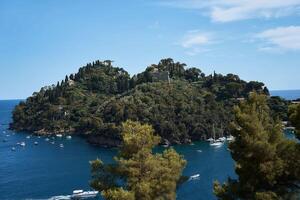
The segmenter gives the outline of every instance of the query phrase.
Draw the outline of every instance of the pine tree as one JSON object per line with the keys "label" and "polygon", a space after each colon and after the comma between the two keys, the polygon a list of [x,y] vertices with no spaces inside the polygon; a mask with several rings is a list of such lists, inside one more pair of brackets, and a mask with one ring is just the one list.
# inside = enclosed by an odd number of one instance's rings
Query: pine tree
{"label": "pine tree", "polygon": [[232,124],[231,134],[235,137],[235,141],[229,145],[232,157],[236,163],[236,169],[237,179],[230,179],[221,186],[217,181],[214,185],[214,191],[219,200],[233,200],[237,199],[248,200],[262,200],[289,199],[295,195],[299,195],[300,165],[300,147],[298,143],[286,139],[282,133],[281,124],[277,122],[273,122],[269,114],[269,109],[267,105],[267,98],[263,95],[259,95],[255,93],[251,93],[247,101],[241,103],[235,110],[236,121]]}
{"label": "pine tree", "polygon": [[110,200],[118,200],[122,199],[137,200],[148,200],[159,199],[172,200],[176,199],[176,187],[186,162],[181,156],[177,154],[175,150],[171,149],[165,151],[161,154],[153,154],[152,151],[155,146],[160,142],[160,137],[155,135],[153,128],[149,125],[143,125],[137,122],[129,121],[123,123],[123,130],[122,134],[123,140],[123,144],[118,155],[115,159],[116,161],[116,165],[104,165],[101,160],[96,160],[91,163],[93,179],[91,183],[92,187],[102,192],[105,199]]}

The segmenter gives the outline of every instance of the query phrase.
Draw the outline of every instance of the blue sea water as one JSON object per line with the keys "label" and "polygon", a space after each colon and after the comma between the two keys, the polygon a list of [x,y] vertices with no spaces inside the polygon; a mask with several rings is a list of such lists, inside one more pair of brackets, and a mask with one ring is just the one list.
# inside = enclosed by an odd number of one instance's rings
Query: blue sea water
{"label": "blue sea water", "polygon": [[[44,137],[31,136],[31,138],[27,140],[28,133],[20,132],[16,133],[7,129],[8,125],[11,120],[11,112],[14,107],[19,101],[18,100],[0,101],[0,200],[7,200],[32,199],[47,199],[54,196],[71,194],[74,189],[91,189],[89,186],[90,174],[89,161],[94,159],[99,158],[106,162],[111,162],[113,157],[116,153],[118,149],[108,149],[93,146],[89,144],[82,138],[78,137],[74,137],[70,140],[63,138],[60,139],[56,138],[46,142]],[[234,164],[227,149],[227,145],[217,148],[211,147],[207,142],[199,142],[192,145],[179,145],[174,147],[179,153],[183,154],[188,163],[184,171],[184,175],[191,176],[189,175],[200,174],[200,178],[196,180],[185,182],[178,190],[178,200],[211,200],[215,198],[212,192],[213,181],[218,180],[222,182],[226,180],[228,176],[234,176]],[[25,141],[26,147],[21,147],[15,143]],[[64,148],[59,147],[60,143],[64,144]],[[36,140],[39,145],[33,145]],[[50,141],[55,141],[55,144],[51,144]],[[12,151],[13,146],[16,150]]]}
{"label": "blue sea water", "polygon": [[299,98],[300,98],[300,90],[272,90],[274,91],[270,91],[271,96],[279,96],[286,99],[287,100],[295,100]]}

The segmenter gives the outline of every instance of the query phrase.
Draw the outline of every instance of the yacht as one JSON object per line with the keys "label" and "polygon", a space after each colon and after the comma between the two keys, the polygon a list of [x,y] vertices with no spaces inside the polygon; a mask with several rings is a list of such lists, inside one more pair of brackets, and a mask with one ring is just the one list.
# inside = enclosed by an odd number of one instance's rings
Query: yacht
{"label": "yacht", "polygon": [[89,198],[93,198],[97,196],[99,192],[97,191],[88,191],[78,190],[74,190],[72,196],[71,194],[71,199],[82,199]]}

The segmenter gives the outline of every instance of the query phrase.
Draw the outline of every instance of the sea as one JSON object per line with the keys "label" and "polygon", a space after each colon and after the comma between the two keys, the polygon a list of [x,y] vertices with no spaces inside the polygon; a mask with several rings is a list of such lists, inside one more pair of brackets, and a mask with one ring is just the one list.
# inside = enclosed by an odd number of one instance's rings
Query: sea
{"label": "sea", "polygon": [[[21,100],[0,100],[0,200],[55,199],[56,196],[64,196],[72,194],[72,191],[77,189],[92,190],[89,185],[91,178],[89,162],[98,158],[107,163],[113,162],[113,158],[117,152],[117,148],[102,148],[88,144],[85,139],[78,136],[72,136],[72,139],[53,137],[40,137],[34,136],[27,132],[18,132],[7,130],[11,121],[11,113],[13,109]],[[184,176],[201,175],[196,179],[187,181],[178,187],[177,192],[177,200],[212,200],[216,199],[213,193],[213,182],[217,180],[222,183],[229,177],[235,178],[234,163],[228,150],[227,143],[220,147],[211,147],[208,142],[196,142],[191,145],[179,145],[173,146],[178,153],[182,154],[187,161],[187,165],[183,172]],[[297,95],[288,94],[292,99],[300,97],[299,91]],[[25,147],[17,144],[22,142],[26,143]],[[162,151],[164,147],[158,147],[157,151]],[[103,199],[100,196],[96,199]],[[36,146],[35,142],[39,143]],[[287,98],[286,93],[284,97]]]}

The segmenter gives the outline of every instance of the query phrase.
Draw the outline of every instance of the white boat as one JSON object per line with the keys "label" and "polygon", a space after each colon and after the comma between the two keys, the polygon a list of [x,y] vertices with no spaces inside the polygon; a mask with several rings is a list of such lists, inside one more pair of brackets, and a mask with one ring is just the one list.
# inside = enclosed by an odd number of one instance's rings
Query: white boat
{"label": "white boat", "polygon": [[212,138],[210,138],[206,140],[206,141],[210,142],[215,140]]}
{"label": "white boat", "polygon": [[201,150],[197,150],[197,152],[201,153],[203,151]]}
{"label": "white boat", "polygon": [[221,137],[217,139],[219,140],[218,141],[224,142],[225,140],[226,142],[226,137]]}
{"label": "white boat", "polygon": [[41,138],[41,136],[38,136],[38,138]]}
{"label": "white boat", "polygon": [[60,147],[63,148],[65,146],[62,144],[60,144]]}
{"label": "white boat", "polygon": [[71,195],[62,195],[58,196],[54,196],[48,199],[49,200],[71,200]]}
{"label": "white boat", "polygon": [[25,142],[21,142],[20,145],[24,147],[25,145],[26,147],[26,143]]}
{"label": "white boat", "polygon": [[88,191],[78,190],[74,190],[72,195],[71,196],[72,199],[82,199],[89,198],[93,198],[97,196],[99,192],[97,191]]}
{"label": "white boat", "polygon": [[49,141],[49,138],[46,138],[45,141]]}
{"label": "white boat", "polygon": [[14,151],[17,149],[14,147],[13,146],[11,150]]}
{"label": "white boat", "polygon": [[68,135],[67,137],[66,135],[66,139],[72,139],[72,137]]}
{"label": "white boat", "polygon": [[35,140],[34,145],[38,145],[38,142],[36,141]]}
{"label": "white boat", "polygon": [[226,139],[228,140],[226,141],[233,141],[235,138],[231,135],[229,137],[228,135]]}
{"label": "white boat", "polygon": [[30,139],[30,136],[26,136],[27,139]]}
{"label": "white boat", "polygon": [[223,145],[223,141],[219,140],[215,140],[215,129],[213,124],[213,133],[214,137],[213,141],[210,142],[210,146],[219,147]]}
{"label": "white boat", "polygon": [[210,147],[211,146],[219,147],[223,145],[223,142],[214,141],[210,143]]}
{"label": "white boat", "polygon": [[62,134],[56,134],[56,137],[62,137]]}
{"label": "white boat", "polygon": [[51,144],[55,144],[54,140],[53,142],[52,140]]}
{"label": "white boat", "polygon": [[197,174],[190,176],[189,180],[195,180],[200,178],[200,174]]}

